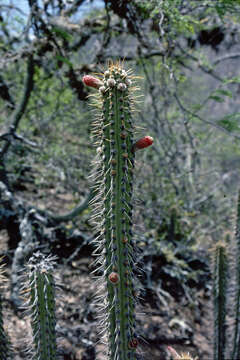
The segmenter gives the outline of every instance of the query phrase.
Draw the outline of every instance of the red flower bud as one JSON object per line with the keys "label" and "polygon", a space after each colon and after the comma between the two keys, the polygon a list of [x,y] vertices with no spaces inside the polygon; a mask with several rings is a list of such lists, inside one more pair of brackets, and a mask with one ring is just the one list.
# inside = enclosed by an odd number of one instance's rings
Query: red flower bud
{"label": "red flower bud", "polygon": [[90,75],[86,75],[84,76],[83,76],[82,80],[86,86],[87,86],[99,89],[103,84],[102,81]]}
{"label": "red flower bud", "polygon": [[138,340],[136,338],[132,338],[129,343],[128,345],[130,349],[136,349],[138,345]]}
{"label": "red flower bud", "polygon": [[151,145],[152,145],[153,141],[153,138],[149,136],[146,136],[142,138],[137,141],[133,146],[133,151],[137,151],[137,150],[145,148]]}
{"label": "red flower bud", "polygon": [[114,272],[113,272],[109,274],[108,278],[111,283],[115,284],[119,282],[119,277],[118,273]]}

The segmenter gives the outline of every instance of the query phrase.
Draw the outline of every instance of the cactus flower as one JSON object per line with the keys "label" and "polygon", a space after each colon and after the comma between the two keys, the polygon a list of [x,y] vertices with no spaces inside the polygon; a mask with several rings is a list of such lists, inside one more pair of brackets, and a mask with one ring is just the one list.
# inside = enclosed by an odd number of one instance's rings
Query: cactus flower
{"label": "cactus flower", "polygon": [[137,151],[137,150],[145,148],[151,145],[152,145],[153,142],[153,138],[149,136],[144,136],[144,137],[138,140],[133,146],[133,151]]}
{"label": "cactus flower", "polygon": [[86,75],[84,76],[83,76],[82,80],[86,86],[92,87],[98,89],[103,85],[102,81],[90,75]]}

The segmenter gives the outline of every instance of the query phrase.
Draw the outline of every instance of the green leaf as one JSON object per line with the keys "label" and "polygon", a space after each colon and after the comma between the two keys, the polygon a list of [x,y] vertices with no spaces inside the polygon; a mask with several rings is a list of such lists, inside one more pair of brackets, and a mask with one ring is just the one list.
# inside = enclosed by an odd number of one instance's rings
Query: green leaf
{"label": "green leaf", "polygon": [[52,29],[53,32],[57,35],[58,35],[65,40],[70,41],[72,40],[72,35],[68,33],[68,32],[64,30],[59,28],[59,27],[54,26]]}
{"label": "green leaf", "polygon": [[213,93],[209,96],[210,97],[208,98],[221,103],[224,102],[224,98],[223,100],[222,96],[226,96],[232,98],[232,92],[230,90],[224,89],[217,89],[212,92]]}
{"label": "green leaf", "polygon": [[224,82],[225,84],[232,83],[240,83],[240,77],[238,76],[231,78],[225,80]]}
{"label": "green leaf", "polygon": [[218,89],[213,93],[220,95],[226,96],[232,98],[232,92],[230,90],[222,89]]}
{"label": "green leaf", "polygon": [[56,59],[63,62],[64,63],[65,63],[71,67],[72,67],[72,64],[70,60],[69,59],[58,54],[58,55],[55,56]]}
{"label": "green leaf", "polygon": [[239,124],[240,116],[240,112],[238,112],[226,116],[219,120],[218,119],[218,124],[227,130],[231,132],[232,131],[239,131]]}
{"label": "green leaf", "polygon": [[216,101],[220,103],[224,102],[224,99],[219,96],[214,95],[210,95],[212,96],[208,96],[210,97],[208,98]]}
{"label": "green leaf", "polygon": [[196,104],[192,105],[191,109],[192,109],[193,112],[197,112],[204,106],[201,104]]}

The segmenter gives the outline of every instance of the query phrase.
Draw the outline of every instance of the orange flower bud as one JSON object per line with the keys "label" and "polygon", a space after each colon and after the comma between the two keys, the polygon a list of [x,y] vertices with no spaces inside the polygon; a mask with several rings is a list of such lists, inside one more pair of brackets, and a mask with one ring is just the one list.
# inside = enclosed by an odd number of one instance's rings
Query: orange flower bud
{"label": "orange flower bud", "polygon": [[87,86],[99,89],[103,84],[102,81],[90,75],[86,75],[84,76],[83,76],[82,80],[86,86]]}
{"label": "orange flower bud", "polygon": [[137,150],[145,148],[151,145],[152,145],[153,141],[153,138],[149,136],[146,136],[142,138],[137,141],[133,146],[133,151],[137,151]]}

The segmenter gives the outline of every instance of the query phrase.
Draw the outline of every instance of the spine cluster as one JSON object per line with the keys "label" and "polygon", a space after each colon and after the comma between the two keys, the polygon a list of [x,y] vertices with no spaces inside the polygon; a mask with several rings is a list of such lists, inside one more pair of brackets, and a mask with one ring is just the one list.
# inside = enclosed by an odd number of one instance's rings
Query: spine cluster
{"label": "spine cluster", "polygon": [[95,218],[99,235],[97,240],[98,246],[100,268],[105,281],[107,293],[107,300],[105,305],[103,322],[107,331],[109,355],[110,360],[131,360],[136,359],[136,350],[138,343],[136,332],[135,304],[136,300],[136,289],[134,275],[135,251],[133,242],[132,219],[133,208],[132,199],[135,150],[149,146],[154,141],[149,137],[141,138],[135,145],[133,140],[134,132],[132,113],[133,93],[135,89],[132,85],[133,77],[123,69],[120,64],[110,65],[103,75],[102,81],[87,75],[82,79],[86,85],[98,88],[95,105],[100,109],[100,114],[94,124],[93,132],[96,139],[98,158],[94,178],[98,193],[94,200]]}

